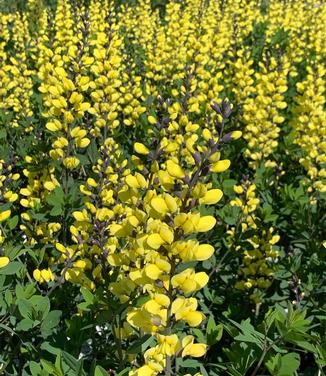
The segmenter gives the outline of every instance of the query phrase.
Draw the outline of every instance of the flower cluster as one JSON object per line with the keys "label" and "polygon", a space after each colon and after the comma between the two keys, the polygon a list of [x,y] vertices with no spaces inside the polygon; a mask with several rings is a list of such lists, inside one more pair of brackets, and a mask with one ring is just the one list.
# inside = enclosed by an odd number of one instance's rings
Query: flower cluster
{"label": "flower cluster", "polygon": [[273,265],[277,260],[279,255],[277,250],[274,245],[279,242],[280,237],[272,226],[267,229],[262,228],[259,224],[259,218],[257,214],[260,202],[256,190],[256,186],[248,181],[244,181],[241,185],[234,186],[234,190],[238,197],[231,201],[230,205],[241,209],[239,223],[241,227],[241,237],[235,238],[235,226],[228,231],[229,237],[230,247],[234,247],[235,251],[241,253],[241,264],[238,273],[240,279],[235,285],[236,289],[247,290],[251,292],[250,298],[259,303],[262,295],[258,292],[265,289],[271,285],[273,272]]}

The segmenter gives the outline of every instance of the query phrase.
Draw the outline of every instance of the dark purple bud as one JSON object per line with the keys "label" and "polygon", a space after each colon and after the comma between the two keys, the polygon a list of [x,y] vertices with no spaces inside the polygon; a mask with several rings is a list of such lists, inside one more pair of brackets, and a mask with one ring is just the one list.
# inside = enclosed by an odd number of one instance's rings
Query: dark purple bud
{"label": "dark purple bud", "polygon": [[216,113],[221,114],[221,109],[219,105],[215,102],[211,105],[211,107]]}
{"label": "dark purple bud", "polygon": [[228,119],[232,112],[232,110],[231,106],[225,99],[222,103],[221,109],[221,113],[223,117],[223,118]]}
{"label": "dark purple bud", "polygon": [[222,137],[221,142],[222,142],[226,143],[232,141],[232,132],[226,134]]}
{"label": "dark purple bud", "polygon": [[190,180],[190,178],[187,174],[183,179],[183,181],[187,184],[189,184]]}
{"label": "dark purple bud", "polygon": [[201,154],[198,152],[194,152],[196,153],[192,153],[194,154],[192,155],[195,161],[196,165],[199,165],[201,161]]}

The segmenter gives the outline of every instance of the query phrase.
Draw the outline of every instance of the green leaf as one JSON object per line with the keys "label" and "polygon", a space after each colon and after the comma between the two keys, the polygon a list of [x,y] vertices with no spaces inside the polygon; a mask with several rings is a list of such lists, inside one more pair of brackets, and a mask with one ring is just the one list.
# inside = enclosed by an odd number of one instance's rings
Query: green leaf
{"label": "green leaf", "polygon": [[33,315],[33,306],[32,304],[29,300],[25,299],[19,299],[17,305],[18,305],[18,309],[22,317],[29,319],[32,319]]}
{"label": "green leaf", "polygon": [[53,331],[55,327],[59,324],[62,312],[58,310],[54,310],[50,312],[49,312],[42,322],[41,327],[41,333],[44,338],[48,337]]}
{"label": "green leaf", "polygon": [[35,318],[37,318],[41,321],[47,316],[50,310],[50,301],[48,297],[44,297],[40,295],[33,295],[30,299],[29,301],[31,302],[33,306],[33,310]]}
{"label": "green leaf", "polygon": [[95,369],[95,371],[94,376],[108,376],[108,372],[102,367],[98,365],[97,365]]}
{"label": "green leaf", "polygon": [[41,373],[42,369],[40,365],[34,361],[30,361],[29,363],[29,367],[32,374],[32,376],[39,376]]}
{"label": "green leaf", "polygon": [[18,215],[16,215],[12,217],[7,220],[8,227],[11,229],[9,230],[11,230],[15,229],[18,223],[19,219]]}
{"label": "green leaf", "polygon": [[200,368],[201,364],[198,360],[194,359],[189,359],[177,358],[177,363],[179,367],[190,368],[196,368],[196,369]]}
{"label": "green leaf", "polygon": [[49,216],[57,216],[61,215],[64,211],[65,210],[61,207],[63,206],[57,205],[53,207],[49,214],[51,215]]}
{"label": "green leaf", "polygon": [[6,267],[0,269],[0,275],[11,275],[15,274],[20,271],[20,270],[23,266],[23,264],[22,263],[17,261],[12,261],[14,262],[10,262]]}
{"label": "green leaf", "polygon": [[83,368],[83,364],[82,360],[78,360],[75,358],[70,354],[64,351],[61,352],[63,362],[73,371],[75,376],[85,375]]}
{"label": "green leaf", "polygon": [[84,299],[87,303],[92,304],[94,303],[95,298],[94,294],[93,294],[87,289],[83,287],[82,286],[80,290],[82,294]]}
{"label": "green leaf", "polygon": [[33,328],[34,324],[34,321],[28,318],[24,318],[17,324],[16,329],[18,331],[28,331]]}
{"label": "green leaf", "polygon": [[7,137],[7,133],[5,128],[1,128],[0,131],[0,139],[5,139]]}
{"label": "green leaf", "polygon": [[282,356],[279,354],[277,354],[273,357],[268,360],[265,364],[266,366],[273,376],[293,376],[300,365],[300,358],[299,354],[295,353],[289,353]]}
{"label": "green leaf", "polygon": [[42,359],[41,358],[41,363],[44,369],[51,375],[57,376],[61,376],[61,374],[52,363],[46,360]]}
{"label": "green leaf", "polygon": [[[130,373],[128,372],[132,369],[129,367],[126,368],[117,374],[116,376],[125,376]],[[106,374],[107,376],[107,373]]]}
{"label": "green leaf", "polygon": [[48,342],[46,341],[47,342],[42,342],[41,346],[40,346],[42,350],[49,352],[50,354],[57,355],[57,356],[60,355],[60,349],[53,346]]}
{"label": "green leaf", "polygon": [[141,338],[133,343],[128,349],[128,353],[132,354],[136,354],[143,353],[148,347],[152,346],[155,342],[155,337],[150,335],[146,335]]}

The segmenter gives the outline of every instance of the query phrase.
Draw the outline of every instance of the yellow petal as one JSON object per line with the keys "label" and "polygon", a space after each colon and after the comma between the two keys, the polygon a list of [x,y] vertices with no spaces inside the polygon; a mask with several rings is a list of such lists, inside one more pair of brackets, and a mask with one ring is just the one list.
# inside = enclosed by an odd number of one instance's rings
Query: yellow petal
{"label": "yellow petal", "polygon": [[137,179],[136,177],[132,175],[128,175],[125,179],[126,182],[129,187],[134,188],[139,188],[139,184]]}
{"label": "yellow petal", "polygon": [[145,272],[146,276],[153,280],[157,280],[160,276],[162,273],[162,272],[156,265],[152,264],[145,266]]}
{"label": "yellow petal", "polygon": [[9,218],[11,214],[11,210],[6,210],[0,213],[0,222],[4,221]]}
{"label": "yellow petal", "polygon": [[168,207],[170,212],[173,213],[177,211],[178,207],[177,201],[176,201],[174,197],[173,198],[170,194],[166,194],[164,197],[165,202]]}
{"label": "yellow petal", "polygon": [[134,145],[134,150],[139,154],[145,155],[149,154],[149,150],[144,144],[137,142]]}
{"label": "yellow petal", "polygon": [[170,176],[181,179],[184,178],[185,175],[181,167],[176,163],[171,160],[166,161],[167,171],[168,172]]}
{"label": "yellow petal", "polygon": [[151,205],[157,212],[161,214],[165,214],[169,212],[169,209],[167,205],[165,200],[163,198],[159,197],[156,197],[151,200]]}
{"label": "yellow petal", "polygon": [[164,241],[159,234],[155,233],[157,234],[152,234],[148,236],[147,240],[147,244],[152,248],[154,249],[158,249],[163,243],[164,245]]}
{"label": "yellow petal", "polygon": [[229,168],[230,164],[230,160],[226,160],[221,160],[211,165],[210,170],[217,173],[223,172]]}
{"label": "yellow petal", "polygon": [[196,231],[201,232],[206,232],[210,230],[214,227],[216,223],[216,219],[212,216],[204,216],[200,218],[199,222],[196,226]]}
{"label": "yellow petal", "polygon": [[197,285],[197,289],[201,289],[202,288],[207,284],[209,280],[209,276],[204,272],[200,272],[195,274],[194,279],[198,286]]}
{"label": "yellow petal", "polygon": [[10,261],[8,257],[4,256],[2,257],[0,257],[0,268],[2,268],[8,265]]}
{"label": "yellow petal", "polygon": [[172,243],[174,238],[174,234],[173,231],[167,228],[161,228],[159,233],[160,237],[167,243],[170,244]]}
{"label": "yellow petal", "polygon": [[242,132],[240,131],[233,131],[231,135],[232,139],[232,140],[236,140],[240,138],[242,136]]}
{"label": "yellow petal", "polygon": [[209,244],[202,244],[198,246],[194,252],[195,254],[195,259],[199,261],[203,261],[209,259],[212,255],[214,252],[214,247]]}
{"label": "yellow petal", "polygon": [[196,311],[192,311],[194,312],[189,312],[185,315],[183,319],[187,322],[189,326],[194,327],[195,327],[201,324],[201,323],[205,317],[203,313]]}
{"label": "yellow petal", "polygon": [[207,345],[205,344],[190,344],[186,346],[182,352],[182,357],[188,356],[195,357],[201,357],[206,354]]}
{"label": "yellow petal", "polygon": [[215,204],[218,202],[219,202],[223,195],[223,192],[219,189],[211,189],[213,190],[208,190],[203,198],[200,199],[200,203],[203,204],[212,205],[210,204]]}

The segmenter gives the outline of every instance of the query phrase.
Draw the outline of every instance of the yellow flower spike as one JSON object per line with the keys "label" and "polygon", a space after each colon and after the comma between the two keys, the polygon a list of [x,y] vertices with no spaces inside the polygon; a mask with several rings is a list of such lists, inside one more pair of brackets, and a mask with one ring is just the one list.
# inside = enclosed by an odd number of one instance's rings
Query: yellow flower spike
{"label": "yellow flower spike", "polygon": [[203,198],[202,197],[199,201],[200,204],[205,204],[210,205],[215,204],[220,201],[223,195],[223,192],[219,189],[211,189],[213,190],[208,190]]}
{"label": "yellow flower spike", "polygon": [[1,256],[3,257],[0,257],[0,268],[2,268],[8,265],[10,261],[11,260],[7,257],[5,256]]}
{"label": "yellow flower spike", "polygon": [[187,336],[182,339],[182,346],[183,350],[181,356],[184,357],[188,356],[197,357],[201,357],[206,354],[207,349],[207,345],[205,344],[200,343],[198,344],[194,344],[194,337],[190,335]]}
{"label": "yellow flower spike", "polygon": [[149,154],[149,150],[144,144],[137,142],[134,145],[134,149],[136,153],[143,155],[147,155]]}
{"label": "yellow flower spike", "polygon": [[201,232],[205,232],[209,231],[214,227],[216,223],[216,219],[212,216],[204,216],[200,218],[198,223],[195,228],[196,231]]}
{"label": "yellow flower spike", "polygon": [[220,173],[225,171],[229,168],[231,163],[230,160],[221,160],[212,164],[210,168],[211,171],[216,173]]}
{"label": "yellow flower spike", "polygon": [[167,171],[169,175],[175,178],[181,179],[185,177],[184,171],[182,169],[179,165],[171,160],[168,160],[166,163]]}
{"label": "yellow flower spike", "polygon": [[6,210],[0,213],[0,222],[2,222],[6,220],[10,217],[11,213],[11,210],[9,209],[10,210]]}

